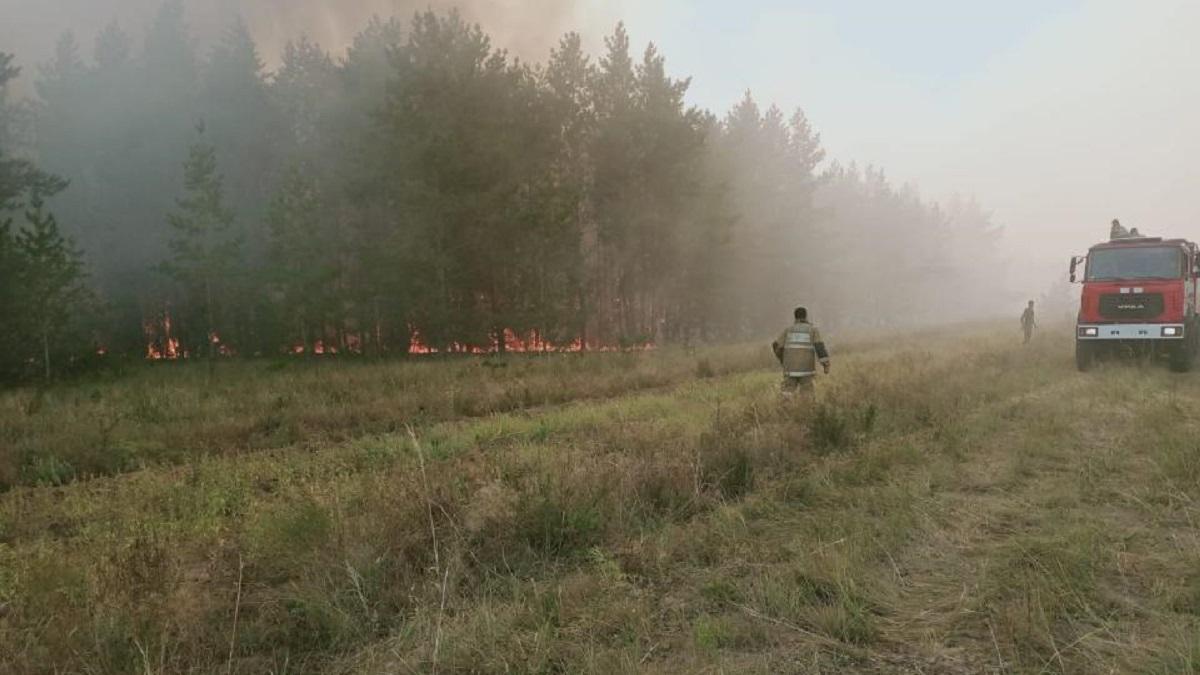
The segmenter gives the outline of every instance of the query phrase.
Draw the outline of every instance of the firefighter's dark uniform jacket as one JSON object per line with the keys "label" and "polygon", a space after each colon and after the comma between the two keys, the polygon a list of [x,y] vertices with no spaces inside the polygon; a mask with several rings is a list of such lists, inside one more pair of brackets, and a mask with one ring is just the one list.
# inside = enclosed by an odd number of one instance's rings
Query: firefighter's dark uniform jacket
{"label": "firefighter's dark uniform jacket", "polygon": [[817,327],[805,321],[798,321],[783,332],[773,345],[776,355],[783,367],[785,377],[798,379],[815,377],[817,362],[827,366],[830,361],[827,351]]}

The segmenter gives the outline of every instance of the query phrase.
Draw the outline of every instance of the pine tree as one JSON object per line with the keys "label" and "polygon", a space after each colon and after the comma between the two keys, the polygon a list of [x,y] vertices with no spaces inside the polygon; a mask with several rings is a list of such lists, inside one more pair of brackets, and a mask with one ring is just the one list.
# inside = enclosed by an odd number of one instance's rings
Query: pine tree
{"label": "pine tree", "polygon": [[549,275],[549,283],[566,295],[558,312],[559,322],[568,324],[556,338],[560,341],[578,339],[585,345],[589,340],[588,322],[593,294],[588,287],[588,281],[596,276],[598,237],[595,220],[593,163],[590,151],[596,132],[596,102],[591,88],[597,71],[583,50],[581,36],[569,32],[552,52],[543,76],[550,117],[550,133],[556,141],[556,149],[550,161],[557,199],[564,212],[559,242],[552,255],[563,271],[562,275]]}
{"label": "pine tree", "polygon": [[26,226],[16,234],[15,245],[20,289],[24,300],[22,318],[40,345],[44,376],[47,381],[52,377],[51,353],[56,339],[68,330],[70,323],[78,317],[90,295],[85,283],[86,279],[81,253],[63,236],[53,215],[46,210],[42,196],[35,190],[25,215]]}
{"label": "pine tree", "polygon": [[[9,108],[8,93],[9,83],[15,80],[20,75],[21,69],[14,64],[15,58],[12,54],[0,52],[0,134],[7,133],[8,127],[12,122]],[[6,148],[7,144],[3,142],[6,136],[0,135],[0,149]]]}
{"label": "pine tree", "polygon": [[44,101],[50,101],[61,95],[63,90],[69,89],[75,82],[85,74],[86,69],[80,57],[78,44],[72,32],[68,31],[61,35],[56,45],[54,58],[48,63],[39,68],[40,78],[36,88]]}
{"label": "pine tree", "polygon": [[[695,178],[699,183],[697,194],[688,201],[686,225],[680,234],[679,253],[681,272],[675,277],[677,285],[673,289],[676,312],[667,328],[671,339],[688,343],[697,340],[705,341],[733,337],[741,301],[736,295],[744,283],[729,265],[733,248],[732,231],[736,221],[730,197],[730,182],[713,147],[707,146],[697,165]],[[703,121],[702,133],[709,143],[720,137],[720,122],[709,114]]]}
{"label": "pine tree", "polygon": [[[66,32],[59,38],[53,59],[38,68],[39,76],[35,83],[35,88],[43,104],[36,117],[37,153],[43,165],[54,172],[69,176],[79,174],[68,170],[75,168],[70,160],[94,141],[88,137],[89,92],[86,81],[88,70],[80,59],[78,46],[72,32]],[[79,215],[68,212],[67,217]]]}
{"label": "pine tree", "polygon": [[377,352],[387,349],[408,352],[415,301],[423,291],[431,290],[432,283],[418,290],[429,278],[421,279],[415,269],[416,252],[429,253],[417,233],[419,216],[407,208],[399,208],[398,196],[403,158],[397,155],[398,142],[383,115],[397,66],[391,61],[404,45],[405,26],[397,19],[382,20],[376,17],[355,37],[338,72],[336,94],[329,97],[329,141],[333,148],[319,163],[331,178],[326,195],[337,199],[329,205],[338,220],[347,249],[346,280],[342,298]]}
{"label": "pine tree", "polygon": [[[21,74],[21,68],[15,65],[15,56],[4,52],[0,52],[0,151],[12,153],[25,142],[26,130],[29,121],[27,108],[10,100],[9,95],[9,85]],[[0,200],[4,199],[4,195],[0,192]],[[4,184],[0,183],[1,190]]]}
{"label": "pine tree", "polygon": [[65,190],[67,183],[63,179],[40,170],[29,160],[12,156],[19,132],[16,128],[23,122],[21,111],[8,101],[8,85],[18,77],[21,71],[14,63],[14,56],[0,52],[0,227],[6,227],[11,230],[13,214],[25,209],[25,200],[31,195],[51,196]]}
{"label": "pine tree", "polygon": [[[268,90],[265,66],[247,25],[239,18],[232,23],[212,51],[203,71],[200,108],[208,130],[208,135],[228,173],[227,197],[232,207],[246,216],[247,224],[261,223],[277,180],[277,174],[282,163],[280,151],[286,138],[283,121]],[[266,233],[252,229],[249,234],[250,253],[262,253]]]}
{"label": "pine tree", "polygon": [[665,339],[664,330],[677,312],[680,289],[671,282],[682,273],[681,246],[695,224],[693,206],[700,197],[704,178],[705,123],[703,114],[685,104],[685,98],[691,79],[674,79],[667,74],[665,59],[651,43],[646,49],[636,72],[637,133],[641,150],[635,170],[638,180],[633,192],[637,211],[636,230],[631,233],[628,263],[635,280],[633,324],[636,339]]}
{"label": "pine tree", "polygon": [[596,131],[590,153],[592,168],[592,204],[595,222],[595,244],[589,255],[587,270],[594,328],[590,332],[603,343],[627,337],[635,330],[630,325],[633,280],[629,262],[631,232],[638,214],[634,196],[641,177],[637,172],[641,150],[636,130],[637,120],[635,105],[636,81],[628,34],[623,24],[618,24],[612,36],[605,39],[606,53],[600,60],[592,86],[597,118]]}
{"label": "pine tree", "polygon": [[789,121],[779,107],[771,106],[764,112],[748,91],[742,101],[728,113],[714,142],[713,155],[729,186],[729,205],[738,216],[731,230],[731,253],[722,261],[725,273],[738,280],[728,307],[729,324],[741,335],[759,334],[778,323],[781,309],[820,295],[814,283],[831,275],[816,273],[819,265],[838,261],[828,253],[835,248],[827,246],[812,204],[818,181],[814,171],[824,156],[819,139],[799,110]]}
{"label": "pine tree", "polygon": [[233,231],[235,215],[224,203],[223,179],[218,170],[215,148],[203,140],[204,131],[202,126],[199,131],[201,138],[191,146],[184,168],[186,196],[178,199],[176,211],[167,218],[172,231],[169,243],[171,257],[163,269],[182,286],[193,307],[197,307],[205,327],[204,338],[210,360],[216,357],[216,341],[219,334],[219,321],[225,300],[224,291],[230,286],[238,271],[242,242]]}
{"label": "pine tree", "polygon": [[[9,156],[10,145],[4,141],[15,136],[13,129],[20,121],[20,114],[7,103],[8,86],[20,73],[9,54],[0,53],[0,316],[10,318],[5,330],[0,333],[0,377],[14,377],[21,373],[29,344],[39,344],[48,377],[51,330],[46,317],[54,318],[54,312],[68,310],[76,288],[82,284],[78,254],[62,238],[52,217],[44,212],[44,199],[65,189],[66,181],[40,170],[29,161]],[[14,227],[16,217],[24,210],[28,228],[17,231]]]}
{"label": "pine tree", "polygon": [[330,94],[336,91],[339,83],[337,66],[327,52],[306,37],[296,41],[285,44],[282,66],[275,74],[270,88],[282,116],[286,119],[291,143],[300,152],[315,157],[325,149],[325,136],[336,99],[331,99]]}
{"label": "pine tree", "polygon": [[279,292],[281,308],[289,323],[297,329],[306,353],[311,353],[312,342],[320,336],[327,323],[338,320],[335,284],[339,276],[336,264],[338,245],[324,224],[322,199],[316,182],[308,168],[297,164],[287,174],[270,207],[268,220],[270,229],[269,252],[271,286]]}
{"label": "pine tree", "polygon": [[[13,318],[21,316],[21,296],[19,292],[19,274],[20,268],[12,226],[12,219],[0,213],[0,316],[9,317],[12,324],[17,323]],[[0,333],[0,383],[17,376],[21,361],[16,355],[20,345],[19,331],[10,328]]]}
{"label": "pine tree", "polygon": [[[395,71],[378,144],[387,162],[376,167],[388,178],[381,194],[393,204],[402,205],[406,232],[389,231],[380,237],[363,237],[372,244],[400,235],[411,243],[394,249],[408,260],[395,260],[384,268],[407,270],[407,295],[420,301],[414,309],[415,321],[429,340],[442,344],[458,342],[485,346],[512,317],[513,304],[505,268],[514,257],[515,199],[525,172],[517,166],[525,144],[538,141],[514,124],[520,99],[530,79],[527,71],[509,65],[503,52],[493,52],[488,36],[453,12],[444,17],[428,12],[416,16],[408,43],[394,54]],[[421,245],[411,244],[414,234]]]}
{"label": "pine tree", "polygon": [[94,49],[94,60],[99,70],[114,70],[125,66],[131,58],[131,40],[115,21],[108,24],[97,36]]}
{"label": "pine tree", "polygon": [[162,5],[157,13],[146,38],[142,62],[149,82],[162,98],[177,98],[182,91],[194,89],[196,77],[196,60],[182,0],[169,0]]}

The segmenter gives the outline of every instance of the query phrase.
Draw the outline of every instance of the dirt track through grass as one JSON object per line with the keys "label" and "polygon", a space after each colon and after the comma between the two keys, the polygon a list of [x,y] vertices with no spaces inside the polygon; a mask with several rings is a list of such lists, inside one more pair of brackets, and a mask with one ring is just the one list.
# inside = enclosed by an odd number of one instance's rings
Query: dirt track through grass
{"label": "dirt track through grass", "polygon": [[770,370],[693,379],[665,390],[433,424],[417,431],[374,434],[314,448],[285,448],[246,456],[200,455],[183,468],[163,467],[56,488],[19,489],[0,497],[0,646],[17,672],[430,672],[1195,672],[1200,661],[1200,540],[1198,536],[1200,384],[1153,366],[1119,365],[1082,376],[1072,371],[1068,340],[1048,336],[1028,350],[985,332],[866,348],[843,358],[811,404],[779,400]]}
{"label": "dirt track through grass", "polygon": [[1125,364],[1086,377],[1063,371],[1061,379],[981,409],[965,422],[971,433],[954,480],[933,494],[922,510],[929,518],[918,544],[907,549],[896,562],[898,596],[883,634],[890,647],[927,672],[1196,672],[1194,608],[1187,606],[1189,570],[1198,563],[1192,498],[1163,472],[1163,454],[1182,441],[1189,466],[1198,449],[1193,439],[1183,440],[1200,412],[1195,396],[1200,390],[1189,378],[1170,375],[1159,368]]}

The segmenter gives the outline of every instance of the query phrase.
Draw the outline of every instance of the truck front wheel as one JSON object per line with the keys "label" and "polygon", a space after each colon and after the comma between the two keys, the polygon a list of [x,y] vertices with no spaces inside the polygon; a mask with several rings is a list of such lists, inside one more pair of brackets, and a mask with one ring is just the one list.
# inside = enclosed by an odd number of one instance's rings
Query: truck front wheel
{"label": "truck front wheel", "polygon": [[1192,368],[1194,358],[1196,350],[1196,342],[1194,331],[1189,331],[1183,340],[1173,347],[1170,357],[1170,366],[1172,371],[1182,373],[1189,372]]}
{"label": "truck front wheel", "polygon": [[1077,369],[1081,372],[1086,372],[1094,365],[1096,358],[1097,345],[1090,342],[1078,341],[1077,339],[1075,352]]}

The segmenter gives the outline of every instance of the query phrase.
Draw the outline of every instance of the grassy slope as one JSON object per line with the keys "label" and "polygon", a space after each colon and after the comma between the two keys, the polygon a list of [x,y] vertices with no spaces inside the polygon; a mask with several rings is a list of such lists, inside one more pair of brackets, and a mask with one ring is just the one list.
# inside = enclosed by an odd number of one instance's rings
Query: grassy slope
{"label": "grassy slope", "polygon": [[[1025,350],[1007,337],[980,334],[918,340],[845,354],[810,406],[776,397],[774,372],[729,366],[725,375],[698,380],[695,356],[668,355],[674,387],[553,407],[427,420],[415,433],[370,426],[322,441],[234,456],[221,452],[192,453],[184,463],[56,487],[22,488],[0,495],[0,649],[14,672],[86,671],[97,672],[402,672],[524,671],[769,672],[1191,672],[1200,667],[1198,532],[1200,383],[1155,367],[1116,366],[1083,376],[1074,372],[1065,339],[1055,335]],[[706,355],[713,363],[745,363],[744,356]]]}

